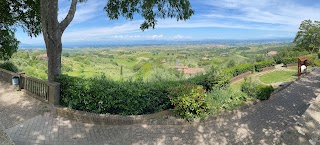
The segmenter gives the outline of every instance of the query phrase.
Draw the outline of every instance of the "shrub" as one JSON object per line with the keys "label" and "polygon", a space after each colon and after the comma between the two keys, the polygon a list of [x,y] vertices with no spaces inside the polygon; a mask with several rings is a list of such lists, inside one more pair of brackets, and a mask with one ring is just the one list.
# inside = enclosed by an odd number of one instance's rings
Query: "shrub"
{"label": "shrub", "polygon": [[255,89],[257,85],[257,83],[252,81],[252,79],[250,78],[245,78],[244,81],[241,86],[241,91],[245,93],[250,97],[254,98],[255,96],[256,91]]}
{"label": "shrub", "polygon": [[245,93],[241,92],[237,92],[230,88],[225,88],[227,89],[218,89],[208,93],[208,101],[210,104],[210,110],[213,112],[219,112],[225,110],[231,110],[243,104],[245,101],[249,99],[247,95]]}
{"label": "shrub", "polygon": [[10,71],[14,72],[18,72],[19,71],[18,67],[13,64],[13,63],[9,61],[5,61],[4,63],[0,63],[0,68]]}
{"label": "shrub", "polygon": [[246,72],[251,71],[253,71],[254,67],[254,65],[252,64],[240,64],[242,65],[238,65],[230,68],[224,69],[224,73],[226,74],[228,73],[232,75],[234,77]]}
{"label": "shrub", "polygon": [[256,87],[256,98],[260,100],[265,100],[269,99],[270,95],[274,90],[275,89],[271,86],[269,85],[265,85],[261,84],[257,86]]}
{"label": "shrub", "polygon": [[212,90],[214,88],[223,88],[227,86],[228,86],[230,80],[232,76],[231,77],[230,73],[226,73],[223,71],[219,71],[219,69],[214,68],[207,72],[207,74],[201,75],[196,76],[187,80],[186,82],[189,83],[203,86],[204,89],[208,92]]}
{"label": "shrub", "polygon": [[245,78],[245,80],[241,87],[242,92],[246,93],[249,97],[255,98],[261,100],[267,100],[270,96],[271,94],[274,90],[275,89],[271,86],[260,84],[257,83],[251,80],[253,79],[250,78]]}
{"label": "shrub", "polygon": [[318,52],[318,59],[320,59],[320,52]]}
{"label": "shrub", "polygon": [[169,92],[168,88],[172,88],[177,85],[177,82],[164,81],[154,82],[144,82],[120,81],[116,81],[110,80],[103,76],[89,79],[85,79],[77,77],[72,77],[64,75],[59,76],[59,81],[61,84],[61,94],[62,100],[61,104],[69,107],[74,109],[97,113],[106,113],[128,115],[134,115],[152,113],[167,109],[172,107],[168,96]]}
{"label": "shrub", "polygon": [[294,58],[283,58],[283,62],[281,62],[285,65],[293,63],[297,63],[298,59],[297,57],[292,57]]}
{"label": "shrub", "polygon": [[313,66],[320,66],[320,60],[315,57],[317,56],[310,55],[308,56],[306,56],[308,60],[308,65]]}
{"label": "shrub", "polygon": [[268,60],[264,61],[258,62],[254,64],[255,70],[255,71],[259,72],[263,70],[262,69],[266,67],[270,67],[273,66],[274,62],[273,60]]}
{"label": "shrub", "polygon": [[209,110],[209,106],[206,100],[207,100],[207,95],[204,89],[200,86],[192,84],[186,84],[178,86],[172,89],[171,90],[169,95],[170,97],[171,102],[174,107],[174,112],[180,117],[185,119],[189,121],[191,121],[196,118],[201,118],[205,117],[210,113]]}

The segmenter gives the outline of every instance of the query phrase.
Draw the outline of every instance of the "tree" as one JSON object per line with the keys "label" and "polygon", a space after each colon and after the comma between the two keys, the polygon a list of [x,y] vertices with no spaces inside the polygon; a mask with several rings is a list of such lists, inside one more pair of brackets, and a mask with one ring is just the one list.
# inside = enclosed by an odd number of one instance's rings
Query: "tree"
{"label": "tree", "polygon": [[[127,19],[132,20],[136,14],[141,14],[139,15],[146,20],[140,26],[141,30],[147,29],[151,27],[154,28],[157,23],[157,19],[174,18],[178,20],[185,20],[189,19],[194,12],[191,8],[190,0],[109,0],[104,8],[104,9],[110,19],[118,19],[121,15]],[[87,0],[72,0],[67,16],[59,23],[57,18],[58,14],[58,0],[40,0],[40,7],[42,30],[47,52],[48,58],[48,81],[51,82],[56,81],[61,72],[61,57],[62,47],[61,38],[65,30],[73,19],[76,11],[76,7],[78,2],[84,2]]]}
{"label": "tree", "polygon": [[294,39],[293,43],[295,43],[297,47],[304,49],[305,49],[310,52],[314,52],[314,50],[318,50],[320,46],[320,22],[318,21],[304,20],[300,25],[299,30],[296,35],[295,39]]}
{"label": "tree", "polygon": [[15,37],[15,26],[21,26],[25,32],[26,31],[31,37],[33,36],[37,36],[41,31],[40,19],[39,10],[39,6],[40,0],[2,0],[0,3],[0,59],[3,60],[7,60],[13,56],[11,55],[17,51],[19,42]]}

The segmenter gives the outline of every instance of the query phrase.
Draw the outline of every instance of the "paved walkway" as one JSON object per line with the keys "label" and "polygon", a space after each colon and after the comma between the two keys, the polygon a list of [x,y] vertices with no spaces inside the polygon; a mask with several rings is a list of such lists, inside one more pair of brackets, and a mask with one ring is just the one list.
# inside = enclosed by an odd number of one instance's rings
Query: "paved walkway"
{"label": "paved walkway", "polygon": [[135,125],[111,126],[105,126],[75,122],[59,117],[55,117],[49,110],[50,107],[20,92],[16,92],[9,88],[9,85],[0,82],[0,121],[5,126],[6,131],[17,145],[42,144],[53,144],[58,145],[71,144],[83,145],[94,144],[100,145],[109,144],[206,144],[280,144],[280,137],[282,132],[287,128],[296,122],[296,118],[304,113],[308,106],[310,101],[316,97],[320,84],[320,68],[319,67],[307,76],[294,83],[287,88],[278,93],[274,94],[269,100],[261,102],[254,106],[242,111],[238,111],[231,115],[222,116],[205,124],[193,125],[145,125],[141,124]]}

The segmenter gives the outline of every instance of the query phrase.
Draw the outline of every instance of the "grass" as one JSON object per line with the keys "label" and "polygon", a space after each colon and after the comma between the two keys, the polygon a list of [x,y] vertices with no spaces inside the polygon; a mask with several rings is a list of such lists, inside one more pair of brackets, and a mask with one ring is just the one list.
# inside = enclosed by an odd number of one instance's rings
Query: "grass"
{"label": "grass", "polygon": [[288,69],[297,71],[297,66],[291,66],[289,67],[286,68]]}
{"label": "grass", "polygon": [[290,71],[273,71],[275,72],[271,72],[264,75],[260,76],[260,81],[266,84],[269,84],[278,82],[282,82],[289,81],[293,79],[294,79],[294,74],[295,76],[296,72]]}
{"label": "grass", "polygon": [[241,86],[244,81],[245,80],[243,80],[230,84],[230,88],[236,92],[241,92]]}

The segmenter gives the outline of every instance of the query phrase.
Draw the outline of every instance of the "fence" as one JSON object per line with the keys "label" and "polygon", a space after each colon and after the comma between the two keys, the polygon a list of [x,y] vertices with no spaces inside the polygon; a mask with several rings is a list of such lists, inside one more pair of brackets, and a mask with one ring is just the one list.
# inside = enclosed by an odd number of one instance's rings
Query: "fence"
{"label": "fence", "polygon": [[0,80],[2,80],[11,83],[12,79],[12,77],[15,77],[16,76],[20,78],[19,81],[19,88],[23,91],[30,95],[44,102],[51,103],[49,104],[59,105],[60,99],[60,84],[55,82],[53,83],[49,83],[49,82],[38,79],[31,77],[29,77],[23,74],[19,74],[15,73],[2,69],[0,69]]}

